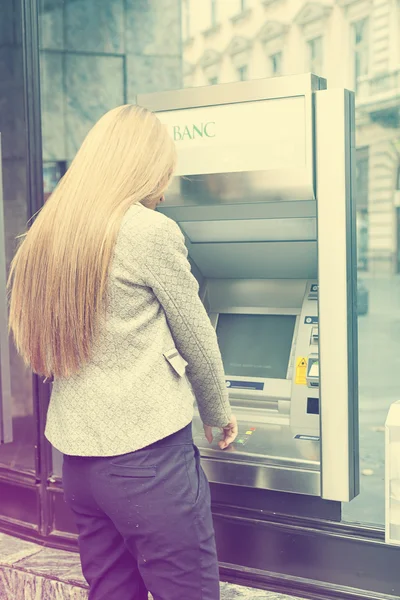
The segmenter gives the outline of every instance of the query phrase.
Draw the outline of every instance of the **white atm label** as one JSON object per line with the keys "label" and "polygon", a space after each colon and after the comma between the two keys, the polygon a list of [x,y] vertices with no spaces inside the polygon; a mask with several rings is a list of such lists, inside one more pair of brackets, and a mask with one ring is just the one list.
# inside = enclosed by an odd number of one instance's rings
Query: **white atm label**
{"label": "white atm label", "polygon": [[171,136],[175,141],[178,153],[178,164],[176,175],[187,175],[265,170],[267,164],[269,170],[304,169],[311,159],[307,155],[305,101],[303,96],[288,98],[256,101],[178,110],[157,113],[158,118],[166,125]]}

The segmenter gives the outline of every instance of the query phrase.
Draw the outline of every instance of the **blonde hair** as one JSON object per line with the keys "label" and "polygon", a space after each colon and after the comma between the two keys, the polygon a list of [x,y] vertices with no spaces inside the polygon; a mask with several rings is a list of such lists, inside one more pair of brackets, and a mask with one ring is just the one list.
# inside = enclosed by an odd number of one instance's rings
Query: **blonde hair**
{"label": "blonde hair", "polygon": [[12,262],[9,279],[10,299],[10,312],[9,323],[17,349],[26,363],[36,373],[45,377],[67,377],[77,372],[90,360],[92,347],[98,331],[100,316],[105,313],[109,267],[122,219],[129,206],[138,202],[150,206],[163,195],[171,178],[176,158],[174,145],[166,129],[150,111],[133,105],[126,105],[110,111],[94,126],[87,136],[66,174],[44,206],[24,238]]}

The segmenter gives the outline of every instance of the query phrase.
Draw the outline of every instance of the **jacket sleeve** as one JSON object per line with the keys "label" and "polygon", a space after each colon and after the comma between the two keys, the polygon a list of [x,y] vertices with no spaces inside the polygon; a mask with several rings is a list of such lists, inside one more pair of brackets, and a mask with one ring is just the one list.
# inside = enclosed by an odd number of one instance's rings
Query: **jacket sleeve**
{"label": "jacket sleeve", "polygon": [[199,288],[197,281],[191,272],[187,250],[182,232],[174,221],[165,218],[147,232],[145,260],[146,283],[153,291],[164,310],[173,337],[178,350],[187,363],[187,374],[193,389],[203,423],[211,426],[220,427],[227,425],[231,417],[231,411],[225,381],[224,371],[216,334],[198,294]]}

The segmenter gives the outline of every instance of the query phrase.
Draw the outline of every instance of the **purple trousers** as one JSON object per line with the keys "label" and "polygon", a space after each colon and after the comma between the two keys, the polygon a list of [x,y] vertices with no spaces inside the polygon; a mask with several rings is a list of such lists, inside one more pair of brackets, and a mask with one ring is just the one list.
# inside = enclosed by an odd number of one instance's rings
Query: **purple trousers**
{"label": "purple trousers", "polygon": [[182,430],[142,450],[114,457],[64,457],[63,480],[66,502],[74,513],[79,534],[79,547],[83,573],[90,586],[89,600],[147,600],[150,591],[155,600],[219,600],[219,575],[211,510],[209,485],[201,467],[198,449],[193,444],[191,425]]}

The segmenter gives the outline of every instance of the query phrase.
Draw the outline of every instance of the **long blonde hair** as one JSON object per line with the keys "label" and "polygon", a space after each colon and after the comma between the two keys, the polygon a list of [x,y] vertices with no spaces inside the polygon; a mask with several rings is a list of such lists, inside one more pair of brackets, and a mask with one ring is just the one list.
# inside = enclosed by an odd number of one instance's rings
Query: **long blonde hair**
{"label": "long blonde hair", "polygon": [[93,343],[98,333],[99,319],[105,311],[109,268],[117,236],[124,214],[131,205],[139,202],[150,206],[163,195],[173,172],[176,158],[174,145],[166,129],[151,112],[133,105],[126,105],[108,112],[90,131],[66,174],[42,209],[24,238],[12,262],[9,279],[10,301],[9,324],[14,336],[16,347],[26,363],[36,373],[45,377],[67,377],[79,371],[82,366],[90,360]]}

